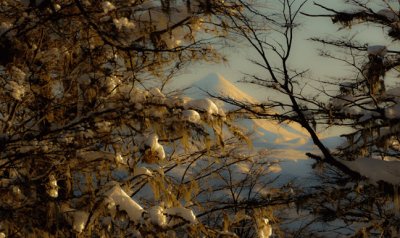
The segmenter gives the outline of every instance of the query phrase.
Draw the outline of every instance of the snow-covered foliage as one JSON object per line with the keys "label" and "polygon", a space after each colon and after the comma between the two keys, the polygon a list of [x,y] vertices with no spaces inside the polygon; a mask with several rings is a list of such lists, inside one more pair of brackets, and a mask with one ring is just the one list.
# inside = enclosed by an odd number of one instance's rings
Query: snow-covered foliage
{"label": "snow-covered foliage", "polygon": [[205,112],[209,115],[218,115],[220,109],[218,109],[218,108],[213,101],[207,98],[203,99],[200,99],[192,100],[186,103],[185,106],[188,109],[195,109],[200,111]]}
{"label": "snow-covered foliage", "polygon": [[[211,44],[219,38],[227,35],[226,24],[242,10],[241,3],[233,0],[217,1],[192,0],[188,1],[149,0],[139,1],[98,1],[90,0],[42,1],[2,0],[0,5],[0,87],[0,158],[1,209],[8,212],[0,212],[0,230],[5,236],[60,237],[82,236],[137,237],[166,235],[179,236],[214,236],[220,228],[218,221],[204,218],[207,213],[212,216],[225,210],[222,205],[244,195],[239,192],[226,196],[231,187],[245,187],[252,183],[258,186],[269,182],[257,183],[267,172],[265,161],[255,162],[248,158],[262,158],[257,154],[249,153],[244,156],[234,156],[243,144],[230,129],[233,128],[222,109],[210,99],[187,99],[178,92],[168,93],[165,86],[180,69],[192,62],[203,60],[218,61],[223,59]],[[239,176],[227,184],[223,181],[238,162],[250,164],[250,174]],[[226,195],[219,201],[210,200],[217,193]],[[260,194],[248,192],[253,198]]]}
{"label": "snow-covered foliage", "polygon": [[272,229],[267,218],[263,218],[259,223],[257,229],[258,227],[258,232],[259,238],[267,238],[271,237],[272,233]]}
{"label": "snow-covered foliage", "polygon": [[119,208],[118,209],[126,212],[130,220],[137,224],[141,222],[143,216],[144,210],[142,207],[129,196],[126,193],[118,184],[115,184],[109,191],[105,193],[107,205],[107,209],[116,209],[117,206]]}
{"label": "snow-covered foliage", "polygon": [[190,122],[195,123],[199,123],[201,121],[201,117],[199,113],[197,111],[193,110],[186,110],[182,112],[182,115],[184,119]]}
{"label": "snow-covered foliage", "polygon": [[57,181],[54,175],[51,174],[49,177],[48,188],[47,193],[48,193],[50,197],[57,198],[58,196],[58,186]]}
{"label": "snow-covered foliage", "polygon": [[158,159],[162,160],[165,159],[165,154],[163,146],[158,143],[158,136],[154,134],[150,135],[149,135],[144,142],[145,149],[147,147],[150,152],[150,153],[154,153],[154,156]]}

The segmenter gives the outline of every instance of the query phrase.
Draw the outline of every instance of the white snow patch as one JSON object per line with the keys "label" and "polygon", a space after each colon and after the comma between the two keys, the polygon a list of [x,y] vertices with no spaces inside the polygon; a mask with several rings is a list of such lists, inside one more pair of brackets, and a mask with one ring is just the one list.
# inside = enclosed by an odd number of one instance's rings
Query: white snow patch
{"label": "white snow patch", "polygon": [[217,115],[219,114],[219,110],[215,103],[211,100],[207,98],[203,99],[192,100],[186,103],[185,108],[188,109],[194,109],[205,112],[210,115]]}
{"label": "white snow patch", "polygon": [[165,152],[163,146],[158,143],[158,137],[156,134],[152,134],[146,139],[145,144],[146,146],[150,147],[151,151],[156,153],[156,156],[160,159],[162,160],[165,159]]}
{"label": "white snow patch", "polygon": [[135,168],[134,169],[134,176],[138,176],[143,175],[151,176],[153,175],[152,171],[145,167],[137,167]]}
{"label": "white snow patch", "polygon": [[111,127],[112,123],[108,121],[102,121],[100,122],[96,122],[95,125],[97,129],[98,132],[101,133],[107,133],[111,131]]}
{"label": "white snow patch", "polygon": [[270,224],[269,225],[269,220],[267,218],[263,218],[259,225],[258,223],[258,225],[257,229],[259,237],[260,238],[269,238],[272,234],[272,228]]}
{"label": "white snow patch", "polygon": [[145,102],[148,96],[149,96],[149,92],[134,88],[132,85],[121,85],[119,88],[120,93],[129,97],[130,101],[130,102],[138,104]]}
{"label": "white snow patch", "polygon": [[172,216],[177,216],[190,223],[193,224],[197,223],[197,219],[195,215],[192,210],[187,208],[181,207],[172,207],[174,208],[169,208],[165,210],[165,213]]}
{"label": "white snow patch", "polygon": [[58,190],[56,189],[50,189],[49,191],[48,189],[48,194],[50,197],[57,198],[58,196]]}
{"label": "white snow patch", "polygon": [[108,1],[104,1],[103,3],[102,1],[102,5],[101,3],[104,13],[108,14],[107,13],[115,9],[117,8],[112,4],[112,3]]}
{"label": "white snow patch", "polygon": [[116,153],[115,160],[117,164],[119,163],[121,164],[125,164],[126,166],[127,162],[127,158],[124,158],[120,153]]}
{"label": "white snow patch", "polygon": [[113,22],[115,26],[118,30],[121,30],[125,28],[125,29],[129,30],[133,30],[135,28],[135,24],[127,18],[126,17],[122,17],[118,19],[117,18],[113,19]]}
{"label": "white snow patch", "polygon": [[56,3],[55,5],[54,3],[54,7],[56,11],[59,11],[61,9],[61,5],[60,5]]}
{"label": "white snow patch", "polygon": [[104,84],[104,85],[106,88],[107,93],[108,93],[112,96],[116,94],[117,90],[117,88],[121,83],[121,82],[118,77],[117,78],[114,74],[113,76],[106,77]]}
{"label": "white snow patch", "polygon": [[192,123],[199,123],[201,120],[200,114],[197,111],[193,110],[184,110],[182,113],[182,117],[183,119]]}
{"label": "white snow patch", "polygon": [[154,87],[150,89],[149,92],[152,96],[161,98],[165,98],[165,95],[161,92],[159,88],[156,88]]}
{"label": "white snow patch", "polygon": [[130,197],[127,194],[119,185],[120,184],[115,184],[105,195],[113,202],[114,202],[116,206],[119,206],[119,209],[124,210],[128,215],[131,221],[135,222],[136,223],[140,223],[142,220],[142,215],[144,211],[144,209],[135,201]]}
{"label": "white snow patch", "polygon": [[56,178],[53,174],[51,175],[49,175],[49,180],[47,192],[50,197],[57,198],[58,196],[58,186]]}
{"label": "white snow patch", "polygon": [[73,209],[69,205],[64,203],[65,204],[61,204],[61,212],[63,212],[66,216],[67,219],[66,219],[76,232],[81,233],[84,229],[88,220],[89,216],[89,213],[85,211]]}
{"label": "white snow patch", "polygon": [[155,206],[148,209],[149,218],[151,223],[155,225],[157,225],[161,227],[165,227],[167,224],[167,218],[165,214],[164,213],[164,209],[160,206]]}

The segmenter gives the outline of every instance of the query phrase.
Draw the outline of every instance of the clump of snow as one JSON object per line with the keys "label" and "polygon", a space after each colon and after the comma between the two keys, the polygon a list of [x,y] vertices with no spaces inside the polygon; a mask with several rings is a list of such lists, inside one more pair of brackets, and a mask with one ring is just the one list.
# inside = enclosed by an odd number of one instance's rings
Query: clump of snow
{"label": "clump of snow", "polygon": [[155,103],[164,103],[166,98],[166,96],[161,92],[159,88],[151,88],[149,91],[149,95],[153,96],[152,97],[152,101]]}
{"label": "clump of snow", "polygon": [[128,30],[133,30],[135,28],[135,24],[127,18],[126,17],[122,17],[118,19],[117,18],[113,19],[113,22],[115,26],[118,30],[122,30],[124,28]]}
{"label": "clump of snow", "polygon": [[89,213],[84,211],[74,211],[73,214],[73,228],[76,232],[81,233],[84,229],[86,225],[87,221],[89,217]]}
{"label": "clump of snow", "polygon": [[104,3],[103,1],[101,5],[102,7],[105,14],[106,12],[106,14],[111,11],[115,10],[116,8],[112,3],[108,1],[104,1]]}
{"label": "clump of snow", "polygon": [[192,100],[190,101],[185,104],[185,109],[195,109],[200,111],[205,112],[210,115],[217,115],[219,114],[219,110],[215,103],[211,100],[207,98],[203,99]]}
{"label": "clump of snow", "polygon": [[54,3],[54,8],[57,12],[58,11],[61,9],[61,5],[60,5],[56,3],[55,5]]}
{"label": "clump of snow", "polygon": [[73,209],[69,205],[64,203],[65,204],[61,204],[61,212],[63,212],[66,217],[66,219],[72,227],[77,233],[81,233],[84,229],[88,220],[89,216],[89,213],[85,211]]}
{"label": "clump of snow", "polygon": [[104,84],[105,88],[106,88],[106,92],[111,95],[115,95],[117,91],[116,89],[121,82],[118,77],[114,76],[110,76],[106,77]]}
{"label": "clump of snow", "polygon": [[155,206],[148,209],[148,213],[150,221],[153,224],[161,227],[165,227],[167,224],[167,217],[164,213],[164,208],[160,206]]}
{"label": "clump of snow", "polygon": [[197,111],[193,110],[184,110],[182,113],[182,117],[183,119],[192,123],[199,123],[201,120],[200,114]]}
{"label": "clump of snow", "polygon": [[138,176],[143,175],[151,176],[153,175],[152,171],[145,167],[137,167],[135,168],[134,169],[134,176]]}
{"label": "clump of snow", "polygon": [[382,45],[370,45],[372,46],[368,46],[367,51],[368,54],[371,55],[375,56],[384,57],[387,53],[387,47]]}
{"label": "clump of snow", "polygon": [[114,205],[119,207],[119,209],[124,211],[127,212],[128,216],[129,216],[130,220],[136,223],[141,223],[142,221],[142,217],[144,210],[141,206],[130,197],[127,194],[119,185],[120,184],[115,184],[110,190],[105,193],[107,194],[105,194]]}
{"label": "clump of snow", "polygon": [[267,238],[271,236],[272,234],[272,228],[270,224],[269,225],[269,220],[267,218],[263,218],[261,222],[260,221],[257,228],[258,236],[260,238]]}
{"label": "clump of snow", "polygon": [[382,9],[378,11],[377,14],[384,17],[390,21],[394,22],[399,21],[399,17],[397,13],[390,9]]}
{"label": "clump of snow", "polygon": [[12,192],[16,199],[19,200],[24,198],[25,197],[20,188],[18,187],[20,186],[14,185],[12,187]]}
{"label": "clump of snow", "polygon": [[58,186],[57,181],[54,175],[52,174],[50,175],[49,176],[49,180],[47,188],[47,192],[50,197],[57,198],[58,196]]}
{"label": "clump of snow", "polygon": [[136,88],[133,84],[127,83],[122,83],[120,84],[119,84],[117,89],[120,96],[128,100],[135,105],[135,108],[139,110],[143,109],[143,107],[142,103],[145,103],[149,96],[149,91],[147,90],[143,90]]}
{"label": "clump of snow", "polygon": [[96,122],[95,125],[97,129],[98,132],[101,133],[105,133],[110,132],[112,123],[108,121],[103,121],[99,122]]}
{"label": "clump of snow", "polygon": [[197,223],[197,219],[195,215],[192,210],[187,208],[181,207],[172,207],[174,208],[169,208],[165,210],[165,213],[172,216],[176,216],[181,218],[186,221],[192,224],[193,224]]}
{"label": "clump of snow", "polygon": [[144,143],[146,147],[149,147],[152,153],[153,151],[157,157],[162,160],[165,159],[165,152],[163,146],[158,143],[158,137],[156,134],[152,134],[148,136]]}
{"label": "clump of snow", "polygon": [[127,164],[127,159],[123,157],[122,156],[120,153],[116,153],[115,160],[117,164]]}
{"label": "clump of snow", "polygon": [[[121,210],[126,211],[130,219],[130,220],[138,224],[149,221],[153,224],[161,227],[170,226],[177,224],[173,222],[180,222],[173,218],[178,218],[183,220],[189,223],[193,224],[197,223],[197,219],[192,210],[182,207],[176,207],[165,209],[161,206],[157,205],[145,210],[129,196],[126,193],[119,185],[120,184],[115,183],[110,190],[105,193],[106,198],[105,200],[105,204],[109,210],[114,211],[117,207]],[[167,215],[173,217],[170,223],[168,223]],[[86,224],[87,219],[81,219],[78,221],[86,221],[79,224]],[[75,217],[73,221],[77,220]],[[84,225],[82,229],[83,231]]]}
{"label": "clump of snow", "polygon": [[150,89],[149,92],[149,93],[155,97],[165,98],[165,95],[161,92],[159,88],[156,88],[154,87]]}

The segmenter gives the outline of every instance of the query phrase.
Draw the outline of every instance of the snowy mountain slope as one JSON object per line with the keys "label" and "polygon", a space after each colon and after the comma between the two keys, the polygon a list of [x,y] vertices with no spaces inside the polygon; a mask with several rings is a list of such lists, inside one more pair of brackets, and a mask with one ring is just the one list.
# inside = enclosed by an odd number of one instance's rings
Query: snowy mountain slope
{"label": "snowy mountain slope", "polygon": [[[246,119],[241,119],[238,123],[249,132],[253,132],[252,139],[254,146],[258,147],[285,148],[289,147],[292,148],[296,147],[297,148],[308,145],[306,149],[310,149],[309,138],[306,131],[299,125],[293,123],[289,125],[284,123],[279,124],[273,121],[267,120],[254,119],[250,120]],[[190,97],[196,99],[209,97],[208,93],[232,98],[233,99],[253,103],[258,102],[255,98],[245,93],[236,86],[221,75],[214,73],[212,73],[207,76],[195,82],[190,89],[185,92]],[[223,107],[226,111],[235,109],[235,106],[224,103]]]}
{"label": "snowy mountain slope", "polygon": [[[193,83],[191,87],[187,92],[190,97],[197,98],[201,98],[208,97],[207,92],[213,95],[219,95],[235,99],[253,103],[257,101],[255,98],[245,93],[232,83],[226,79],[222,75],[215,73],[210,73],[205,77]],[[232,105],[225,105],[227,110],[228,109],[232,108]]]}

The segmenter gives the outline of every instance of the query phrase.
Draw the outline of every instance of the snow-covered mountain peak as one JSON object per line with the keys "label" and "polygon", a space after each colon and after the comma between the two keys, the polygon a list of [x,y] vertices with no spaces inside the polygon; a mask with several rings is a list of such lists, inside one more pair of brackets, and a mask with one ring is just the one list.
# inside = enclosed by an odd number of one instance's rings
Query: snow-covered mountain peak
{"label": "snow-covered mountain peak", "polygon": [[[263,147],[265,146],[277,148],[292,148],[302,146],[309,145],[309,137],[303,128],[297,124],[288,124],[282,123],[280,124],[270,120],[262,120],[242,119],[237,122],[249,131],[255,130],[256,133],[253,136],[253,142],[256,147]],[[219,105],[221,105],[227,111],[237,109],[237,107],[227,103],[223,103],[216,99],[213,98],[209,95],[226,97],[234,99],[238,101],[253,103],[257,103],[257,99],[247,94],[238,88],[238,86],[226,79],[222,75],[215,73],[210,73],[210,74],[192,84],[192,86],[185,93],[188,97],[195,99],[200,99],[209,98],[214,101]]]}
{"label": "snow-covered mountain peak", "polygon": [[201,98],[208,97],[208,93],[215,96],[222,96],[227,97],[238,100],[250,102],[256,102],[256,99],[247,94],[242,91],[230,81],[226,79],[221,75],[217,73],[210,73],[205,77],[199,80],[192,84],[191,88],[187,91],[187,95],[193,98]]}

